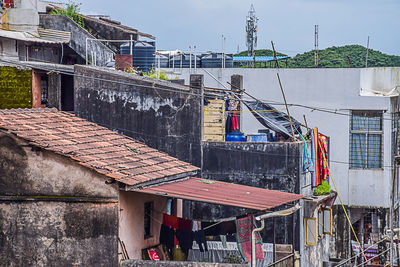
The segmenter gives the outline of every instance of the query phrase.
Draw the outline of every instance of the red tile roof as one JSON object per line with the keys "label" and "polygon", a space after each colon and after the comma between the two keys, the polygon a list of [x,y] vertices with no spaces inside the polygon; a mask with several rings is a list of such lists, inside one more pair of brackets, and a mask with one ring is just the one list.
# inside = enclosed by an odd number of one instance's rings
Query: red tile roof
{"label": "red tile roof", "polygon": [[80,164],[128,185],[137,185],[159,179],[175,176],[185,176],[194,175],[199,169],[191,164],[181,161],[155,149],[151,148],[140,142],[136,141],[129,137],[114,132],[106,128],[75,116],[69,113],[58,111],[54,109],[12,109],[8,110],[0,110],[0,129],[4,129],[13,134],[28,141],[32,144],[42,148],[71,158]]}
{"label": "red tile roof", "polygon": [[224,205],[260,210],[266,210],[304,198],[304,195],[283,192],[248,186],[198,178],[190,178],[188,179],[161,184],[141,189],[136,189],[136,191],[151,194],[153,194],[178,198]]}

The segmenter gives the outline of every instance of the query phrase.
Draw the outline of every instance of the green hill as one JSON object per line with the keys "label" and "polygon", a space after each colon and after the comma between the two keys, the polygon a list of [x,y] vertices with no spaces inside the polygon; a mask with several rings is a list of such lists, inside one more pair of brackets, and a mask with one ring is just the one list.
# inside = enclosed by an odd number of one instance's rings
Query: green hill
{"label": "green hill", "polygon": [[[255,50],[255,56],[273,56],[273,51],[268,49],[258,49],[260,50]],[[243,51],[237,54],[234,55],[236,56],[248,56],[248,51],[246,50],[247,51]],[[285,56],[287,55],[277,52],[277,56]]]}
{"label": "green hill", "polygon": [[[358,45],[345,45],[347,46],[335,47],[330,47],[323,50],[319,50],[319,61],[318,68],[333,68],[356,67],[356,68],[365,67],[366,51],[365,47]],[[400,56],[388,55],[375,50],[369,49],[368,56],[368,67],[383,67],[400,66]],[[296,55],[296,56],[288,60],[287,68],[314,68],[314,50]],[[256,50],[256,54],[272,56],[273,52],[270,50]],[[286,68],[286,64],[280,61],[280,67]],[[246,50],[238,54],[247,54]],[[277,55],[285,55],[280,53]],[[270,65],[265,66],[270,68]]]}

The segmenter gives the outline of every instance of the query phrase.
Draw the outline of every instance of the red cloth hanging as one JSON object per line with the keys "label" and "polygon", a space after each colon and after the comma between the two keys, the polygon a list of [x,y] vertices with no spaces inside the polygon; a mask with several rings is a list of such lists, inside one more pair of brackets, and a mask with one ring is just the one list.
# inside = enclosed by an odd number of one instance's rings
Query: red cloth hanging
{"label": "red cloth hanging", "polygon": [[[179,230],[178,220],[179,218],[175,216],[166,214],[163,214],[163,224],[168,227],[172,228],[175,232],[178,228]],[[175,235],[174,236],[174,244],[175,246],[179,244],[179,243]]]}
{"label": "red cloth hanging", "polygon": [[[236,220],[237,242],[238,248],[243,258],[250,262],[251,262],[251,234],[254,227],[254,218],[251,214],[243,218]],[[256,246],[255,250],[256,254],[256,259],[264,260],[264,255],[262,247],[262,239],[258,231],[255,236],[256,236]]]}
{"label": "red cloth hanging", "polygon": [[234,112],[234,115],[232,117],[232,130],[234,131],[239,129],[238,121],[236,113],[236,109]]}
{"label": "red cloth hanging", "polygon": [[319,134],[318,137],[319,144],[318,145],[318,155],[319,159],[318,164],[319,162],[320,177],[320,181],[324,180],[326,181],[329,176],[328,163],[328,154],[327,137],[321,134]]}

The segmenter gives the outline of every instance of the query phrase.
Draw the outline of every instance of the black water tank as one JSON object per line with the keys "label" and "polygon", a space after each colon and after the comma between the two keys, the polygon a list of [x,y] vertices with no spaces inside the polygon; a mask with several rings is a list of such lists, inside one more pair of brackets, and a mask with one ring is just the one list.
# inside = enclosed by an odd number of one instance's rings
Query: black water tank
{"label": "black water tank", "polygon": [[[171,56],[170,60],[170,64],[171,68],[173,63],[174,65],[174,67],[177,68],[190,68],[190,65],[193,69],[194,68],[196,64],[197,69],[201,67],[201,59],[199,56],[195,56],[194,54],[185,53],[179,55]],[[191,65],[190,63],[191,60]]]}
{"label": "black water tank", "polygon": [[[206,53],[208,54],[203,54],[201,58],[201,66],[204,68],[222,68],[222,65],[223,57],[222,53]],[[233,68],[233,54],[225,54],[225,68]]]}
{"label": "black water tank", "polygon": [[[132,50],[133,54],[133,68],[139,71],[148,72],[153,68],[155,68],[155,42],[138,41],[134,41]],[[130,54],[131,47],[130,46],[130,42],[126,42],[128,43],[123,43],[120,47],[121,54]]]}

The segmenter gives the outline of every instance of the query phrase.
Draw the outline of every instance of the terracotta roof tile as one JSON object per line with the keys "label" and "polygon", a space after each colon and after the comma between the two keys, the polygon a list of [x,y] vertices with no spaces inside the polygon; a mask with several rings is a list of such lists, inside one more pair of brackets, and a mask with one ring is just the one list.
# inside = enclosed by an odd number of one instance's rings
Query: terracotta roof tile
{"label": "terracotta roof tile", "polygon": [[185,162],[180,161],[129,137],[118,134],[108,129],[65,112],[61,112],[54,109],[12,109],[8,110],[0,110],[0,129],[4,129],[31,143],[44,149],[58,153],[77,161],[82,165],[123,183],[130,185],[138,185],[145,182],[176,175],[191,175],[200,169]]}

